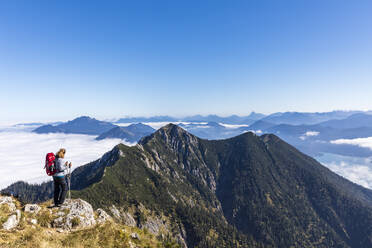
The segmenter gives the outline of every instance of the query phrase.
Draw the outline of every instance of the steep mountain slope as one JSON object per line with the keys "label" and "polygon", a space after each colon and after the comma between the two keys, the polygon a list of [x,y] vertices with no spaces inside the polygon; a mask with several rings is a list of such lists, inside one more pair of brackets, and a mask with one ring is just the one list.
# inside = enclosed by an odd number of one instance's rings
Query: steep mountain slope
{"label": "steep mountain slope", "polygon": [[79,134],[98,135],[111,129],[117,126],[108,122],[100,121],[86,116],[82,116],[73,120],[55,126],[49,125],[45,125],[37,128],[32,132],[39,133],[70,133]]}
{"label": "steep mountain slope", "polygon": [[137,124],[132,124],[126,127],[115,127],[104,133],[103,133],[96,138],[96,140],[100,140],[108,138],[119,138],[125,140],[129,142],[137,142],[143,137],[151,134],[156,130],[151,127],[150,126],[139,123]]}
{"label": "steep mountain slope", "polygon": [[[246,133],[230,139],[210,141],[201,139],[174,125],[170,124],[142,139],[137,146],[131,147],[119,145],[101,159],[75,170],[72,178],[73,196],[85,199],[97,207],[108,208],[114,204],[125,209],[142,205],[160,215],[164,215],[173,220],[172,229],[184,239],[189,247],[372,247],[372,192],[333,173],[313,159],[301,153],[274,135],[257,136],[252,133]],[[28,195],[34,195],[36,188],[31,191],[20,192],[16,184],[8,188],[26,199]],[[144,219],[138,214],[139,223]]]}

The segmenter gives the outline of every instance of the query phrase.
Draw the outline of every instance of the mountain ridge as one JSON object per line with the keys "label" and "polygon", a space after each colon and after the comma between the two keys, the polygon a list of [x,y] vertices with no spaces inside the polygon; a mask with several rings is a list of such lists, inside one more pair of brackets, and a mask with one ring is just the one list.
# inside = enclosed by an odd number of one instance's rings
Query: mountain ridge
{"label": "mountain ridge", "polygon": [[[153,211],[162,213],[174,219],[177,224],[176,230],[184,228],[186,233],[184,237],[188,246],[215,247],[257,246],[264,247],[331,247],[369,247],[372,243],[372,191],[356,185],[337,175],[272,134],[258,136],[250,132],[225,140],[203,140],[173,124],[169,124],[149,136],[142,138],[136,146],[130,147],[120,144],[103,158],[75,170],[73,176],[73,196],[88,200],[93,206],[106,208],[113,204],[127,208],[133,205],[142,204]],[[213,243],[210,238],[211,232],[219,234]],[[364,221],[354,222],[356,218]]]}
{"label": "mountain ridge", "polygon": [[108,122],[96,120],[87,116],[82,116],[72,120],[55,126],[49,125],[45,125],[37,128],[32,131],[40,134],[47,133],[64,133],[81,134],[94,135],[98,135],[111,129],[117,126]]}
{"label": "mountain ridge", "polygon": [[156,130],[147,125],[141,124],[143,123],[139,123],[137,124],[132,124],[126,127],[117,126],[99,135],[96,139],[96,140],[100,140],[108,138],[119,138],[131,143],[139,141],[142,137],[149,135],[155,131]]}

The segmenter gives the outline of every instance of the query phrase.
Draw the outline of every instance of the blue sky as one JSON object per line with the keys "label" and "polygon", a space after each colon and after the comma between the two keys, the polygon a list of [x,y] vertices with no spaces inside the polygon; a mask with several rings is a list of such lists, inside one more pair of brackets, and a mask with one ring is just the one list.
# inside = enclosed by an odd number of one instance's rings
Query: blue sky
{"label": "blue sky", "polygon": [[313,0],[231,1],[210,0],[200,1],[46,1],[9,1],[0,3],[0,122],[25,121],[66,120],[82,115],[88,115],[99,118],[130,116],[209,114],[248,114],[252,111],[267,113],[282,111],[327,111],[337,109],[372,109],[372,1]]}

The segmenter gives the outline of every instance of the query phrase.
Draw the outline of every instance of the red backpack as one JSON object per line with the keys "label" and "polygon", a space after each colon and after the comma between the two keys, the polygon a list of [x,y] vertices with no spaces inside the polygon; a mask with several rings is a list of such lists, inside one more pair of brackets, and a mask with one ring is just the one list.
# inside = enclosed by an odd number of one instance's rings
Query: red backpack
{"label": "red backpack", "polygon": [[46,156],[45,166],[46,172],[48,176],[53,176],[57,171],[55,163],[55,157],[54,153],[48,153]]}

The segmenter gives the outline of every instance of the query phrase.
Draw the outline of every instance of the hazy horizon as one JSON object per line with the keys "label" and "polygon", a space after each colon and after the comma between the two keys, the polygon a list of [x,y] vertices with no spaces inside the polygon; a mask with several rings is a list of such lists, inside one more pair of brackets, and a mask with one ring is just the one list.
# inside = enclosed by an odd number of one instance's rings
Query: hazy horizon
{"label": "hazy horizon", "polygon": [[286,112],[295,113],[325,113],[342,111],[345,112],[365,112],[367,113],[372,112],[372,110],[368,109],[364,110],[358,109],[353,109],[347,110],[335,109],[337,110],[323,111],[316,111],[312,112],[308,111],[307,112],[303,111],[289,111],[275,112],[265,113],[254,111],[250,112],[246,114],[236,114],[234,113],[221,115],[221,114],[212,113],[208,114],[201,114],[199,113],[187,115],[171,115],[167,114],[147,115],[131,115],[111,116],[107,117],[103,116],[96,116],[87,114],[75,115],[70,117],[53,119],[52,118],[30,119],[25,119],[21,117],[13,120],[0,120],[0,126],[9,126],[19,124],[42,123],[65,122],[79,117],[86,116],[99,120],[104,121],[114,121],[121,118],[146,118],[163,116],[167,116],[175,118],[182,118],[194,116],[199,116],[197,115],[204,116],[215,115],[220,117],[224,117],[235,116],[244,117],[248,116],[253,113],[259,114],[263,114],[267,116],[272,114],[281,113],[288,113]]}

